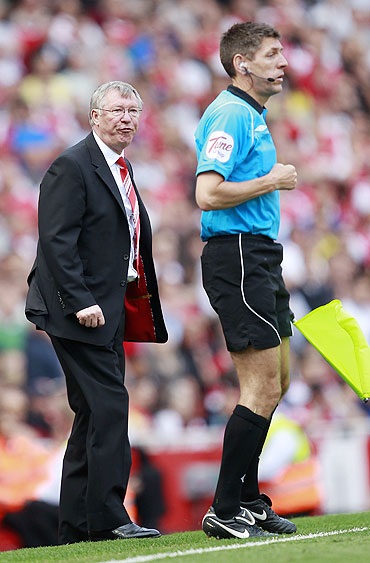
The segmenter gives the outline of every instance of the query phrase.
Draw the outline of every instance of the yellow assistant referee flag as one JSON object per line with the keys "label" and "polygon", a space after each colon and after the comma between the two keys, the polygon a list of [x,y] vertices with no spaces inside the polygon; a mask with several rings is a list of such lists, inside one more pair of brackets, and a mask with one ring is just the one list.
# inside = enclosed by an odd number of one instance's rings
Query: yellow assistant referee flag
{"label": "yellow assistant referee flag", "polygon": [[335,300],[312,311],[302,318],[294,323],[297,328],[359,396],[366,403],[370,397],[370,349],[363,333],[355,318],[345,311],[340,300]]}

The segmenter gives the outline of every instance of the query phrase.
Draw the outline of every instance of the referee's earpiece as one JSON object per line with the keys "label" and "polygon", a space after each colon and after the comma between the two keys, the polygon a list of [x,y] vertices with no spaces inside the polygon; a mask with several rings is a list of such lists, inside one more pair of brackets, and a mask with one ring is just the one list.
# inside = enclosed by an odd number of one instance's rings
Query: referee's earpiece
{"label": "referee's earpiece", "polygon": [[240,69],[243,69],[244,70],[244,74],[249,74],[250,71],[248,69],[246,63],[242,63],[244,62],[240,63]]}
{"label": "referee's earpiece", "polygon": [[244,74],[246,75],[250,75],[257,78],[262,80],[266,80],[270,82],[275,82],[276,79],[271,77],[266,78],[261,76],[257,75],[248,69],[246,63],[242,62],[239,67],[239,68],[244,70]]}

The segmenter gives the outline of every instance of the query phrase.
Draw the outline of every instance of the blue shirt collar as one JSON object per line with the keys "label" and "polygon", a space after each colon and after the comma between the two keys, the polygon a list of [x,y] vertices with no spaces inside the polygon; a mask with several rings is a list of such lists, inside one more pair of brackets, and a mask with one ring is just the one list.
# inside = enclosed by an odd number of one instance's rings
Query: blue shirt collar
{"label": "blue shirt collar", "polygon": [[233,85],[229,85],[227,89],[229,92],[241,98],[247,102],[248,103],[261,114],[263,114],[263,113],[266,108],[262,106],[253,98],[247,93],[243,90]]}

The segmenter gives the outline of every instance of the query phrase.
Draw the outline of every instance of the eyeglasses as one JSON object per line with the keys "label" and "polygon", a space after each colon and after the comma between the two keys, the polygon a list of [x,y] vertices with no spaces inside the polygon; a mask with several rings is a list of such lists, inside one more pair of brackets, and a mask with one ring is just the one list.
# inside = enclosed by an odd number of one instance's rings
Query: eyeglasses
{"label": "eyeglasses", "polygon": [[118,118],[124,116],[126,112],[127,112],[130,117],[133,118],[138,118],[142,109],[138,108],[128,108],[130,109],[122,108],[115,108],[111,109],[101,108],[95,108],[93,109],[99,110],[106,111],[111,113],[113,117]]}

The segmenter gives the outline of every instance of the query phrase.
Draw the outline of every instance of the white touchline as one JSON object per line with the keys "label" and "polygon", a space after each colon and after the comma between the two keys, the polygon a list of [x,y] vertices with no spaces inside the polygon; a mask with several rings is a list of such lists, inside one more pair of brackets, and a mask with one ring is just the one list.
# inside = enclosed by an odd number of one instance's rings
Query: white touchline
{"label": "white touchline", "polygon": [[192,549],[184,551],[179,550],[179,551],[159,553],[151,555],[146,555],[133,557],[120,560],[111,560],[100,563],[146,563],[163,559],[180,557],[189,555],[193,555],[213,552],[226,551],[236,549],[242,549],[262,546],[277,543],[282,543],[330,536],[343,534],[360,532],[369,530],[369,527],[364,527],[360,528],[356,528],[309,534],[305,535],[297,535],[284,538],[279,538],[267,540],[233,544],[229,545],[225,545],[206,548]]}

